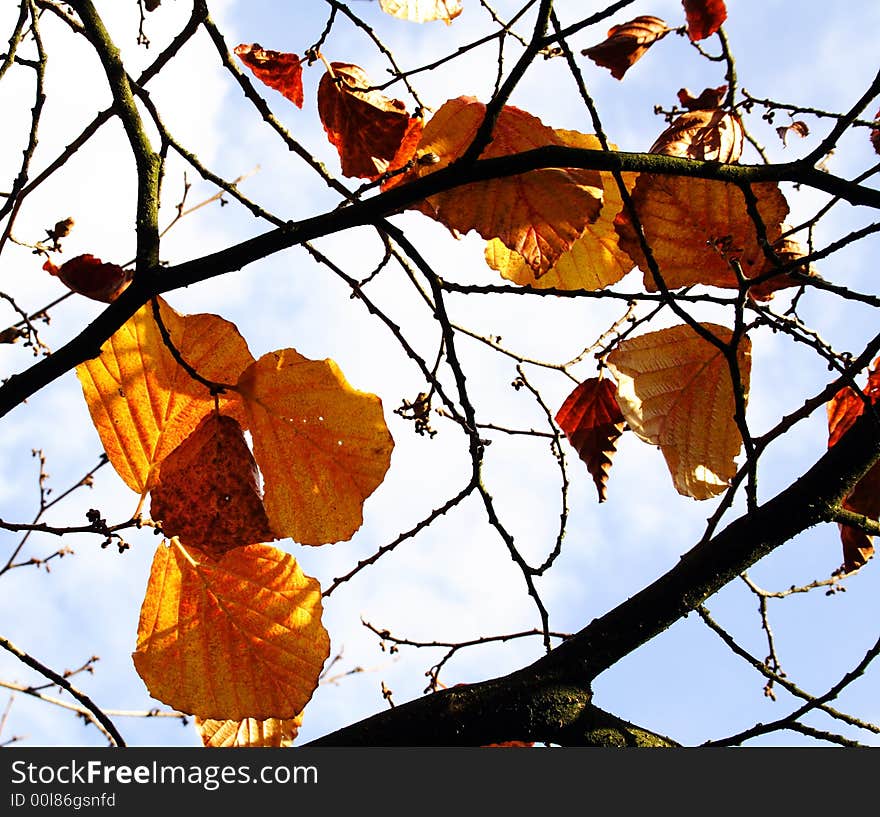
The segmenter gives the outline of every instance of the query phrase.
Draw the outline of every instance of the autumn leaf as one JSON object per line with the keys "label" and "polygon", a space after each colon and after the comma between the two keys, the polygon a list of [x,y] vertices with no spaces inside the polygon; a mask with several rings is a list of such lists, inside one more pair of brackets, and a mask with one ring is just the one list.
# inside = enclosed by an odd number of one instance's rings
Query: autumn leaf
{"label": "autumn leaf", "polygon": [[[550,168],[465,185],[430,197],[415,207],[460,234],[474,230],[487,240],[497,238],[510,250],[521,256],[538,278],[547,273],[562,254],[571,249],[588,224],[596,219],[601,208],[602,180],[598,172],[578,169]],[[472,97],[460,97],[446,102],[426,124],[416,155],[420,159],[430,155],[432,162],[420,161],[401,179],[407,181],[427,175],[447,166],[461,156],[471,143],[485,117],[486,106]],[[505,156],[548,145],[567,145],[566,140],[535,117],[515,107],[505,105],[497,119],[491,143],[480,158]]]}
{"label": "autumn leaf", "polygon": [[[523,286],[543,288],[598,290],[615,283],[633,268],[633,261],[620,249],[618,236],[614,226],[614,218],[623,206],[621,195],[615,178],[610,172],[601,172],[602,204],[598,217],[586,226],[582,234],[569,250],[560,255],[551,269],[539,278],[519,253],[510,250],[498,239],[489,240],[485,253],[487,263],[505,278]],[[564,130],[555,130],[556,135],[568,146],[598,150],[602,148],[597,136]],[[629,191],[635,182],[636,173],[622,173],[624,184]],[[616,146],[609,145],[610,150],[616,150]]]}
{"label": "autumn leaf", "polygon": [[60,279],[70,290],[100,302],[109,303],[115,300],[128,286],[132,278],[132,272],[112,263],[105,263],[91,254],[83,254],[67,261],[58,267],[48,259],[42,268]]}
{"label": "autumn leaf", "polygon": [[351,388],[333,360],[310,361],[291,348],[266,354],[243,372],[238,383],[253,441],[254,455],[264,479],[264,505],[272,528],[279,537],[289,536],[301,544],[316,545],[349,539],[362,523],[363,503],[385,477],[394,443],[386,427],[380,398]]}
{"label": "autumn leaf", "polygon": [[[843,387],[827,405],[829,434],[828,447],[834,446],[864,412],[866,401],[849,387]],[[843,502],[843,508],[876,520],[880,519],[880,465],[875,464],[862,478]],[[852,526],[840,524],[839,528],[843,547],[844,569],[850,571],[864,565],[873,554],[873,537]],[[864,393],[873,405],[880,399],[880,357],[873,364]]]}
{"label": "autumn leaf", "polygon": [[275,718],[260,720],[249,718],[241,720],[220,720],[195,718],[195,724],[204,746],[212,748],[257,747],[288,747],[292,745],[297,735],[302,722],[302,713],[295,718],[282,720]]}
{"label": "autumn leaf", "polygon": [[663,20],[654,16],[645,15],[636,18],[628,22],[611,28],[608,32],[606,40],[581,52],[602,67],[609,68],[613,77],[620,81],[628,69],[641,58],[651,45],[662,38],[671,31]]}
{"label": "autumn leaf", "polygon": [[[737,470],[735,459],[743,443],[735,419],[735,401],[730,369],[723,351],[687,325],[679,325],[622,341],[607,357],[608,367],[617,382],[617,402],[630,428],[643,440],[661,448],[678,492],[696,499],[707,499],[724,491]],[[737,361],[743,396],[747,400],[750,377],[750,341],[744,335],[737,348]],[[703,322],[702,327],[724,344],[730,343],[732,332],[724,327]]]}
{"label": "autumn leaf", "polygon": [[809,135],[809,129],[806,123],[801,120],[796,120],[787,126],[779,126],[776,130],[784,146],[787,146],[787,138],[790,133],[794,133],[800,137],[804,138]]}
{"label": "autumn leaf", "polygon": [[[143,307],[102,346],[100,355],[79,365],[77,372],[92,419],[111,463],[127,485],[142,496],[156,483],[160,463],[189,435],[202,418],[214,410],[215,401],[207,386],[196,381],[175,359],[163,340],[149,303]],[[212,314],[180,315],[159,298],[160,312],[173,344],[190,366],[208,380],[234,383],[240,374],[253,360],[245,342],[232,323]],[[222,413],[235,415],[234,394],[218,395],[219,408]]]}
{"label": "autumn leaf", "polygon": [[724,0],[682,0],[688,27],[688,37],[694,42],[707,38],[716,32],[727,18],[727,12]]}
{"label": "autumn leaf", "polygon": [[717,108],[692,110],[678,116],[658,138],[650,149],[651,153],[676,156],[703,161],[711,161],[723,163],[737,163],[741,155],[744,142],[744,134],[740,118],[736,115]]}
{"label": "autumn leaf", "polygon": [[388,98],[376,90],[365,90],[372,84],[364,71],[358,66],[334,61],[320,81],[318,91],[318,109],[320,118],[329,140],[338,150],[344,175],[375,180],[387,172],[396,156],[400,162],[400,149],[403,142],[416,144],[420,119],[411,119],[402,101]]}
{"label": "autumn leaf", "polygon": [[678,91],[677,96],[681,105],[689,111],[719,108],[727,92],[728,86],[725,84],[717,87],[704,89],[696,98],[687,88],[683,88]]}
{"label": "autumn leaf", "polygon": [[262,83],[277,91],[298,107],[302,108],[304,100],[302,77],[302,62],[296,54],[281,52],[262,48],[259,44],[240,44],[234,49],[235,53]]}
{"label": "autumn leaf", "polygon": [[462,12],[461,0],[380,0],[380,8],[391,16],[418,23],[441,20],[448,25]]}
{"label": "autumn leaf", "polygon": [[556,421],[587,467],[597,488],[600,502],[605,501],[607,494],[607,482],[612,457],[616,450],[617,441],[625,428],[625,420],[616,399],[616,388],[614,382],[609,379],[590,378],[577,386],[565,400],[555,416]]}
{"label": "autumn leaf", "polygon": [[262,504],[257,467],[239,424],[234,418],[212,413],[202,420],[198,427],[162,461],[159,483],[151,490],[151,518],[161,523],[165,536],[177,536],[188,546],[194,546],[206,551],[214,558],[219,558],[230,549],[274,539]]}
{"label": "autumn leaf", "polygon": [[[632,194],[632,201],[650,247],[667,287],[673,289],[697,284],[738,289],[740,284],[731,262],[738,262],[745,279],[753,279],[774,270],[773,262],[765,255],[742,193],[737,186],[724,182],[695,178],[642,173],[638,178]],[[788,205],[776,183],[767,182],[751,185],[768,241],[783,250],[780,240],[783,221],[788,212]],[[644,285],[648,291],[657,291],[659,287],[643,254],[632,222],[624,210],[615,220],[621,247],[644,272]],[[778,275],[750,288],[748,293],[754,298],[767,298],[776,290],[797,285],[798,281],[790,275]]]}
{"label": "autumn leaf", "polygon": [[230,551],[220,560],[197,561],[177,543],[157,548],[140,616],[134,664],[152,696],[177,710],[206,719],[227,720],[293,718],[302,711],[317,686],[319,675],[329,652],[329,638],[321,622],[322,609],[319,583],[303,574],[292,556],[268,545],[256,544]]}

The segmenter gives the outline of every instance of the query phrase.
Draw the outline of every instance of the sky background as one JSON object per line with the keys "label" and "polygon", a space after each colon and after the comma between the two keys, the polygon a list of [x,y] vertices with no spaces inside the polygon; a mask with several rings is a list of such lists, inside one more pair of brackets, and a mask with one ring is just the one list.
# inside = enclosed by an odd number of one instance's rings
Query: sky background
{"label": "sky background", "polygon": [[[338,279],[296,248],[166,298],[180,312],[215,312],[236,323],[254,356],[290,346],[311,358],[333,357],[354,387],[381,395],[395,448],[387,479],[365,505],[365,524],[350,541],[314,548],[281,542],[324,587],[431,512],[467,484],[469,464],[463,434],[438,417],[433,440],[418,436],[392,410],[426,387],[416,367]],[[360,619],[413,640],[453,641],[535,628],[540,622],[521,576],[472,497],[326,599],[324,621],[339,659],[330,674],[364,670],[319,687],[306,710],[300,743],[383,709],[382,682],[398,704],[422,695],[427,671],[443,651],[405,648],[390,656]],[[26,555],[45,556],[64,543],[76,551],[45,570],[26,567],[0,577],[0,633],[54,669],[74,668],[98,654],[95,673],[73,681],[106,709],[146,710],[156,705],[132,666],[138,615],[157,539],[146,531],[128,536],[130,550],[100,549],[100,537],[30,537]],[[612,468],[607,502],[598,505],[591,478],[568,446],[570,524],[559,562],[539,584],[553,631],[576,631],[670,569],[699,537],[716,504],[679,497],[659,452],[629,434],[621,440]],[[595,703],[613,713],[688,744],[719,738],[789,712],[793,702],[781,689],[776,703],[761,694],[765,682],[692,614],[597,679]],[[241,190],[271,211],[294,221],[333,208],[338,200],[260,119],[223,68],[202,31],[148,87],[169,129],[212,170],[230,180],[260,167]],[[731,2],[726,29],[741,85],[755,96],[843,111],[861,95],[877,71],[874,33],[880,23],[880,7],[870,1],[847,4],[845,13],[820,3]],[[134,177],[121,125],[111,122],[28,200],[15,224],[15,237],[32,242],[60,218],[74,216],[77,226],[64,244],[65,258],[86,252],[122,264],[134,255]],[[0,439],[0,518],[29,522],[38,502],[36,448],[42,448],[56,493],[78,480],[97,460],[101,450],[74,373],[69,373],[5,417]],[[834,596],[816,592],[771,602],[771,621],[783,667],[792,681],[817,695],[858,662],[876,638],[877,565],[871,564]],[[618,82],[583,56],[579,62],[610,139],[624,150],[647,150],[665,125],[653,106],[672,107],[682,86],[696,92],[723,84],[723,65],[701,59],[685,39],[669,35]],[[623,303],[514,296],[495,298],[448,297],[453,319],[531,358],[564,362],[595,341],[623,311]],[[486,481],[503,519],[531,561],[542,561],[555,542],[559,513],[558,472],[545,440],[494,434],[487,452]],[[47,14],[41,27],[49,58],[46,81],[47,102],[33,169],[45,167],[110,98],[99,65],[85,44]],[[766,332],[754,336],[749,422],[759,434],[817,390],[828,372],[807,350]],[[211,1],[208,5],[230,48],[241,42],[301,53],[319,37],[327,18],[325,3]],[[492,29],[486,11],[474,0],[451,26],[411,24],[389,18],[373,1],[351,5],[389,46],[401,66],[421,65]],[[544,414],[526,390],[513,391],[514,362],[462,338],[460,348],[482,420],[523,428],[542,428]],[[162,259],[172,264],[208,253],[266,230],[240,206],[214,204],[182,219],[162,242]],[[823,526],[796,538],[750,571],[755,582],[774,591],[827,577],[842,561],[836,528]],[[562,60],[536,61],[510,100],[551,127],[593,131]],[[500,283],[482,259],[484,242],[473,234],[455,242],[443,226],[412,212],[394,217],[443,277],[464,282]],[[132,75],[148,64],[187,20],[189,2],[168,0],[145,21],[151,48],[138,47],[136,3],[97,3]],[[14,697],[0,741],[21,734],[26,745],[103,745],[99,732],[59,709],[20,694]],[[449,97],[491,95],[497,54],[492,45],[413,79],[421,100],[435,111]],[[823,453],[828,435],[823,411],[771,447],[763,461],[760,498],[771,497]],[[391,267],[368,290],[429,361],[436,355],[437,329],[399,270]],[[0,84],[0,179],[15,176],[33,102],[33,73],[16,68]],[[871,312],[839,301],[807,296],[799,314],[836,348],[857,351],[877,331]],[[324,68],[318,63],[305,71],[305,104],[301,111],[263,85],[258,88],[287,129],[336,174],[340,166],[316,115],[315,92]],[[107,466],[94,482],[46,514],[45,522],[79,525],[90,507],[100,508],[111,522],[127,519],[138,499]],[[448,684],[482,680],[517,668],[541,655],[540,639],[460,651],[440,676]],[[27,249],[7,245],[0,260],[3,288],[30,310],[64,292]],[[759,659],[767,653],[754,596],[737,581],[707,603],[717,620]],[[351,275],[365,276],[382,256],[381,243],[366,228],[319,240],[316,245]],[[378,81],[388,64],[357,28],[340,19],[322,50],[329,60],[357,63]],[[878,242],[869,239],[820,264],[824,277],[869,292]],[[121,718],[116,722],[129,745],[197,745],[196,730],[172,720]],[[54,350],[100,311],[100,305],[75,296],[56,309],[41,336]],[[827,167],[839,176],[853,176],[876,161],[864,128],[844,137]],[[785,146],[756,114],[751,125],[772,159],[787,160],[810,150],[827,131],[827,122],[807,117],[812,135]],[[815,232],[816,247],[871,221],[871,214],[838,204]],[[849,687],[837,705],[865,720],[880,722],[871,674]],[[608,24],[651,13],[679,26],[684,17],[678,0],[633,3]],[[526,372],[555,412],[574,384],[532,366]],[[187,168],[173,157],[165,176],[163,224],[172,220]],[[797,223],[827,200],[813,191],[785,191]],[[29,349],[0,345],[3,377],[31,365]],[[3,652],[0,679],[35,684],[41,679]],[[572,37],[576,52],[605,38],[606,24]],[[189,169],[190,205],[216,192]],[[601,4],[558,3],[563,25]],[[809,739],[785,732],[755,742],[768,745],[810,745]],[[13,29],[15,7],[0,8],[0,40]],[[616,288],[635,292],[642,277],[636,271]],[[857,737],[816,714],[808,722]],[[496,2],[493,6],[504,19],[518,3]],[[0,548],[13,548],[20,536],[2,533]],[[413,105],[403,86],[388,92]],[[595,375],[588,360],[578,374]],[[7,307],[0,323],[17,318]]]}

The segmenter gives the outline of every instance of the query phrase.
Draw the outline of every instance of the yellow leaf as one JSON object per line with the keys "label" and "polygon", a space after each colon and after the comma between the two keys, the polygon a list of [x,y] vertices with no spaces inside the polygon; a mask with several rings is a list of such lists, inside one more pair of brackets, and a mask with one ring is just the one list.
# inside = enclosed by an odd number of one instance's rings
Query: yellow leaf
{"label": "yellow leaf", "polygon": [[[601,172],[602,192],[602,207],[596,220],[589,224],[568,251],[564,252],[546,274],[538,276],[519,254],[509,249],[498,239],[489,240],[485,254],[487,263],[505,278],[523,286],[572,290],[599,290],[619,281],[635,264],[619,246],[619,239],[613,222],[623,205],[617,182],[611,172]],[[567,130],[555,130],[556,134],[567,146],[598,150],[602,147],[596,136]],[[625,187],[631,191],[637,174],[623,173]]]}
{"label": "yellow leaf", "polygon": [[252,435],[254,455],[264,479],[263,502],[273,531],[280,537],[289,536],[301,544],[316,545],[349,539],[362,523],[362,504],[383,480],[390,463],[393,442],[385,423],[381,401],[377,396],[352,389],[333,360],[314,361],[304,357],[291,348],[266,354],[242,373],[238,386]]}
{"label": "yellow leaf", "polygon": [[295,718],[282,720],[274,718],[263,720],[249,718],[242,720],[220,720],[195,718],[195,724],[204,745],[213,748],[246,747],[287,747],[292,745],[302,722],[302,714]]}
{"label": "yellow leaf", "polygon": [[133,655],[135,666],[151,695],[179,711],[207,719],[226,720],[292,718],[302,711],[316,688],[323,663],[329,655],[329,638],[321,622],[321,594],[317,581],[303,575],[293,556],[265,544],[253,545],[229,551],[220,561],[195,561],[174,539],[172,545],[157,548],[139,621],[137,647]]}
{"label": "yellow leaf", "polygon": [[[214,400],[207,387],[195,380],[177,362],[165,344],[153,316],[151,304],[143,307],[102,346],[100,355],[79,365],[77,372],[92,419],[111,463],[128,486],[143,496],[156,481],[160,462],[186,438],[202,418],[214,409]],[[161,316],[174,345],[187,363],[208,380],[234,384],[241,371],[253,361],[246,344],[233,324],[213,314],[180,315],[160,299]],[[220,395],[220,409],[233,414],[234,395]]]}
{"label": "yellow leaf", "polygon": [[[446,225],[450,230],[463,234],[475,229],[486,240],[498,238],[511,250],[521,255],[538,278],[548,272],[563,253],[570,249],[583,232],[586,225],[597,217],[601,206],[602,182],[598,172],[574,168],[547,168],[502,178],[468,184],[430,197],[413,207]],[[446,101],[424,127],[413,168],[394,183],[409,181],[444,168],[461,156],[470,145],[485,116],[486,106],[470,96]],[[504,106],[496,121],[491,142],[480,158],[501,157],[549,145],[566,145],[565,141],[537,118],[513,106]]]}
{"label": "yellow leaf", "polygon": [[443,20],[447,25],[462,12],[461,0],[380,0],[380,6],[384,12],[394,17],[419,23],[437,20]]}
{"label": "yellow leaf", "polygon": [[[706,499],[723,492],[736,472],[735,458],[740,451],[742,439],[734,418],[735,404],[731,373],[722,351],[687,325],[679,325],[623,341],[607,358],[608,367],[618,383],[617,401],[628,424],[640,438],[661,448],[678,492],[699,499]],[[750,378],[750,341],[744,336],[736,351],[742,390],[747,400]],[[706,323],[701,325],[724,344],[729,343],[733,333],[724,327]]]}

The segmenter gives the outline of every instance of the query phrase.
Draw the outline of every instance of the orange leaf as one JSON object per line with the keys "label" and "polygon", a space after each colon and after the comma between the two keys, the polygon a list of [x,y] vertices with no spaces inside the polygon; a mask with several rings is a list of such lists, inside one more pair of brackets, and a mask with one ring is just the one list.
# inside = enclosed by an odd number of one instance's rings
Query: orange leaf
{"label": "orange leaf", "polygon": [[177,536],[188,546],[194,546],[206,551],[214,558],[219,558],[229,549],[274,539],[262,504],[257,467],[238,422],[233,418],[212,413],[175,449],[162,462],[159,483],[151,490],[151,518],[162,523],[163,533],[167,536]]}
{"label": "orange leaf", "polygon": [[195,724],[204,745],[213,748],[252,747],[288,747],[292,745],[302,722],[302,714],[294,718],[282,720],[274,718],[263,720],[249,718],[242,720],[220,720],[195,718]]}
{"label": "orange leaf", "polygon": [[227,720],[293,718],[301,712],[316,688],[323,663],[329,655],[329,638],[321,622],[321,594],[317,581],[304,575],[292,556],[268,545],[253,545],[229,551],[220,561],[196,562],[179,544],[157,548],[141,613],[134,662],[151,695],[179,711],[207,719]]}
{"label": "orange leaf", "polygon": [[115,264],[105,263],[90,254],[83,254],[67,261],[60,268],[47,259],[42,268],[60,279],[70,290],[100,302],[109,303],[115,300],[128,286],[132,277],[132,272]]}
{"label": "orange leaf", "polygon": [[[607,359],[608,366],[617,381],[617,401],[628,424],[640,438],[661,448],[678,492],[699,499],[707,499],[724,491],[737,470],[734,459],[740,451],[742,439],[734,418],[735,402],[730,370],[723,352],[688,325],[679,325],[622,341]],[[750,341],[744,336],[737,349],[737,361],[744,395],[747,400],[750,374]],[[732,333],[724,327],[711,324],[700,324],[723,343],[729,343]]]}
{"label": "orange leaf", "polygon": [[662,133],[651,147],[650,152],[704,161],[711,161],[723,163],[737,163],[741,155],[744,142],[744,134],[740,118],[735,114],[728,113],[717,108],[690,111],[681,115]]}
{"label": "orange leaf", "polygon": [[624,417],[616,400],[616,386],[610,379],[591,378],[578,385],[566,399],[558,411],[555,418],[593,477],[601,502],[605,500],[607,492],[606,485],[613,455],[616,449],[616,444],[625,427]]}
{"label": "orange leaf", "polygon": [[[844,387],[829,402],[827,406],[829,433],[828,448],[832,447],[865,410],[864,400],[849,387]],[[876,520],[880,518],[880,465],[874,465],[862,478],[843,502],[846,509]],[[850,571],[865,564],[874,552],[872,537],[857,528],[847,525],[839,525],[844,557],[844,569]],[[880,398],[880,357],[873,364],[864,393],[874,405]]]}
{"label": "orange leaf", "polygon": [[263,84],[276,90],[298,107],[302,108],[304,99],[302,77],[302,64],[300,58],[295,54],[264,49],[258,44],[240,44],[234,49],[235,53]]}
{"label": "orange leaf", "polygon": [[[498,239],[489,240],[485,253],[487,263],[505,278],[523,286],[545,288],[598,290],[617,282],[634,267],[632,260],[620,248],[613,220],[622,207],[622,200],[616,180],[610,172],[601,172],[602,194],[602,207],[596,220],[586,226],[582,234],[569,250],[560,255],[551,269],[538,278],[519,253],[510,250]],[[556,135],[568,146],[597,150],[602,148],[597,136],[564,130],[555,130]],[[635,182],[636,173],[623,173],[625,186],[630,190]],[[611,144],[610,149],[617,149]]]}
{"label": "orange leaf", "polygon": [[[632,200],[647,239],[666,285],[671,289],[698,284],[737,289],[739,284],[731,262],[738,262],[745,277],[751,279],[773,270],[773,264],[765,255],[759,243],[754,223],[749,215],[743,193],[733,184],[696,178],[640,174],[632,194]],[[757,208],[765,227],[768,240],[773,244],[779,241],[788,206],[776,183],[767,182],[751,185],[757,200]],[[636,233],[626,213],[622,211],[615,221],[621,248],[634,259],[644,274],[644,285],[648,291],[657,291],[658,287],[640,247]],[[775,290],[797,285],[797,281],[788,275],[779,275],[748,289],[753,298],[768,298]]]}
{"label": "orange leaf", "polygon": [[377,396],[352,389],[333,360],[313,361],[290,349],[266,354],[242,373],[238,386],[247,413],[255,457],[265,481],[264,505],[272,528],[278,536],[289,536],[301,544],[316,545],[349,539],[362,524],[362,504],[384,479],[394,444],[385,423],[381,401]]}
{"label": "orange leaf", "polygon": [[[597,171],[551,168],[469,184],[432,196],[417,206],[422,212],[446,225],[452,231],[462,233],[475,230],[485,239],[499,238],[507,248],[519,254],[539,277],[549,271],[561,255],[572,247],[589,223],[596,219],[601,208],[602,180]],[[446,102],[426,124],[417,153],[419,159],[402,180],[411,180],[442,169],[461,156],[471,143],[485,116],[486,106],[471,97],[461,97]],[[497,119],[492,140],[480,158],[505,156],[548,145],[567,145],[565,140],[535,117],[515,107],[505,106]]]}
{"label": "orange leaf", "polygon": [[654,16],[645,15],[636,18],[628,22],[611,28],[608,32],[607,39],[595,46],[585,49],[581,53],[587,56],[599,66],[609,68],[613,77],[620,80],[631,66],[640,59],[652,44],[662,38],[671,31],[663,20]]}
{"label": "orange leaf", "polygon": [[687,20],[689,38],[695,42],[707,38],[716,32],[727,18],[727,12],[724,0],[682,0]]}
{"label": "orange leaf", "polygon": [[[143,496],[155,483],[161,461],[186,438],[202,418],[214,410],[214,400],[206,386],[196,381],[176,361],[164,343],[149,304],[142,308],[102,346],[100,355],[79,365],[77,372],[92,419],[111,463],[128,486]],[[174,345],[190,366],[209,380],[234,383],[238,376],[253,360],[245,342],[233,324],[213,314],[180,315],[159,298],[162,318]],[[235,395],[219,395],[219,407],[225,414],[233,413]]]}
{"label": "orange leaf", "polygon": [[318,89],[318,109],[320,118],[329,140],[338,150],[344,175],[376,180],[387,171],[405,139],[410,136],[411,121],[403,101],[388,98],[376,90],[364,90],[372,85],[364,71],[359,66],[334,61],[321,80]]}
{"label": "orange leaf", "polygon": [[383,11],[392,16],[402,19],[420,23],[437,20],[441,20],[448,25],[462,12],[461,0],[380,0],[380,6]]}

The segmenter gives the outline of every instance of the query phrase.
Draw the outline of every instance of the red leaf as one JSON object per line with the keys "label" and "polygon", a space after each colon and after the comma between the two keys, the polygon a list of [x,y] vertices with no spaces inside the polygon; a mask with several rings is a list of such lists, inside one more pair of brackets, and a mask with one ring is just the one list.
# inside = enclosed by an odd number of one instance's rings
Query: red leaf
{"label": "red leaf", "polygon": [[688,37],[694,42],[704,39],[714,34],[727,18],[727,12],[724,0],[682,0],[688,25]]}
{"label": "red leaf", "polygon": [[609,68],[613,77],[620,80],[628,69],[641,58],[652,44],[663,37],[671,30],[662,19],[648,15],[638,17],[626,23],[611,28],[605,41],[581,52],[595,62],[598,66]]}
{"label": "red leaf", "polygon": [[611,379],[591,378],[578,385],[566,399],[556,415],[556,421],[587,467],[594,480],[601,502],[606,499],[606,483],[617,441],[624,429],[625,421],[616,399],[616,386]]}
{"label": "red leaf", "polygon": [[132,273],[115,264],[105,263],[89,254],[84,254],[67,261],[59,268],[47,259],[42,268],[60,279],[69,289],[92,299],[106,303],[114,301],[131,282]]}
{"label": "red leaf", "polygon": [[[865,406],[864,400],[849,387],[844,387],[829,402],[827,407],[829,431],[828,448],[834,446],[863,413]],[[856,485],[843,504],[846,509],[876,520],[880,517],[880,464],[875,464]],[[872,537],[857,528],[841,524],[839,528],[843,547],[844,569],[849,572],[864,565],[874,552]],[[880,399],[880,357],[873,364],[864,393],[875,405]]]}
{"label": "red leaf", "polygon": [[341,161],[343,175],[376,180],[389,170],[397,159],[401,145],[415,139],[412,145],[414,150],[420,136],[420,128],[414,128],[403,102],[389,98],[374,90],[366,90],[371,84],[365,72],[356,65],[334,62],[318,84],[318,112],[329,140],[337,149]]}
{"label": "red leaf", "polygon": [[294,54],[265,49],[256,44],[240,44],[234,49],[235,53],[263,84],[278,91],[300,109],[303,105],[302,64],[300,58]]}

